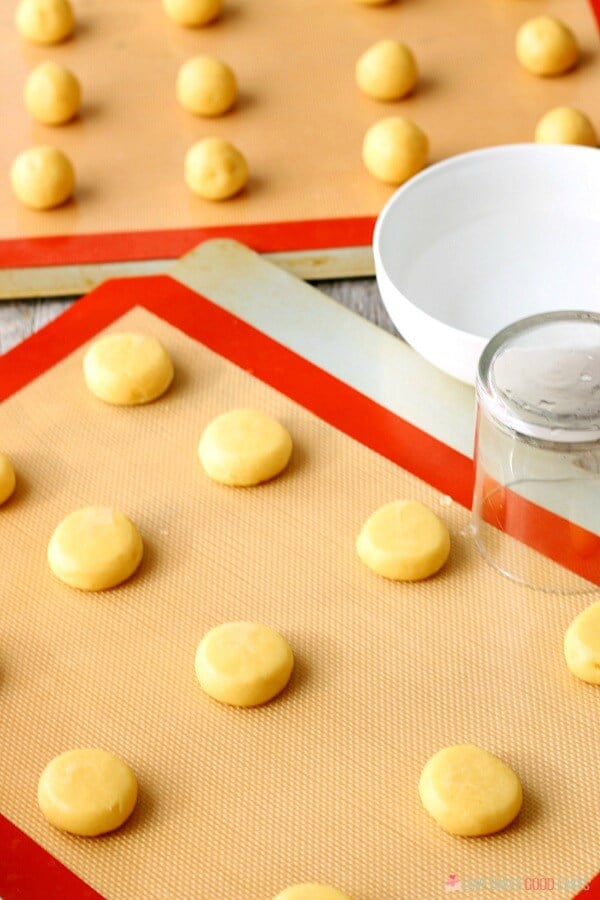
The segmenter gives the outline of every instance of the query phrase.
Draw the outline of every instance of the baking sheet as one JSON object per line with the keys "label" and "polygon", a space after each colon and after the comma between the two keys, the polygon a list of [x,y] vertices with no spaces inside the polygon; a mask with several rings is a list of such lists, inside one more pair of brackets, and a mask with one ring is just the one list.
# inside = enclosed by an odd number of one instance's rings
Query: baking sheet
{"label": "baking sheet", "polygon": [[[598,792],[591,790],[600,761],[596,730],[596,691],[570,677],[561,657],[562,634],[583,601],[522,590],[483,565],[464,535],[466,509],[391,461],[403,455],[402,436],[414,440],[408,455],[418,456],[419,436],[412,430],[378,431],[380,410],[371,402],[372,419],[356,413],[351,390],[167,278],[104,286],[31,344],[40,352],[27,363],[44,374],[24,386],[25,347],[0,364],[4,393],[12,393],[0,411],[3,449],[15,459],[21,486],[1,512],[4,609],[1,642],[3,727],[0,733],[0,807],[3,814],[107,897],[266,898],[293,882],[314,879],[336,884],[357,900],[439,897],[452,874],[485,897],[497,896],[494,879],[519,879],[514,896],[529,896],[526,878],[554,878],[569,895],[592,876],[597,865]],[[526,799],[518,822],[501,835],[480,840],[459,840],[443,833],[421,809],[416,788],[421,766],[441,745],[472,740],[497,753],[519,772]],[[126,757],[140,777],[140,802],[131,822],[115,835],[94,841],[62,835],[43,822],[35,803],[37,777],[50,756],[74,745],[103,745]],[[195,646],[207,627],[230,618],[255,618],[279,628],[295,649],[298,666],[289,689],[268,707],[243,711],[221,707],[202,695],[192,672]],[[147,546],[140,574],[115,591],[94,595],[70,591],[51,576],[45,561],[46,541],[58,520],[75,507],[94,502],[116,504],[138,523]],[[406,586],[379,579],[359,564],[353,542],[364,519],[379,504],[404,495],[424,500],[449,523],[454,549],[447,569],[427,582]],[[203,424],[222,409],[249,404],[265,408],[290,427],[296,446],[291,466],[282,477],[255,490],[229,490],[204,478],[194,451]],[[107,326],[156,333],[172,353],[178,375],[171,391],[156,404],[131,410],[107,407],[88,395],[80,377],[82,343]],[[440,444],[449,484],[460,481],[467,460]],[[343,433],[343,419],[355,437],[374,428],[386,459]],[[257,378],[253,371],[304,401],[301,405]],[[182,331],[202,334],[203,345]]]}

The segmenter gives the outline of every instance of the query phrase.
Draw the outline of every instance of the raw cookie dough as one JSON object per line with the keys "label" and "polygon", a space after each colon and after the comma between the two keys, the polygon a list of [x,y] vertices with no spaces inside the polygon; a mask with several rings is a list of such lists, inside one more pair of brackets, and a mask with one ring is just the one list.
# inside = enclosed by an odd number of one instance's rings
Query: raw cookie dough
{"label": "raw cookie dough", "polygon": [[590,119],[583,113],[576,109],[569,107],[557,107],[546,113],[540,120],[535,131],[535,141],[539,143],[558,144],[573,144],[598,147],[598,139]]}
{"label": "raw cookie dough", "polygon": [[450,550],[450,537],[445,524],[428,508],[417,501],[401,500],[384,505],[373,513],[363,527],[357,539],[356,548],[359,556],[364,563],[375,572],[393,580],[414,581],[426,578],[437,572],[447,560]]}
{"label": "raw cookie dough", "polygon": [[72,9],[68,0],[21,0],[17,8],[15,19],[16,26],[23,39],[33,43],[47,45],[59,43],[69,37],[73,32],[75,23]]}
{"label": "raw cookie dough", "polygon": [[56,148],[42,145],[29,148],[21,153],[13,162],[10,172],[11,185],[17,197],[24,205],[37,210],[46,210],[54,208],[64,203],[70,198],[75,186],[75,175],[72,164],[66,155]]}
{"label": "raw cookie dough", "polygon": [[410,93],[417,83],[418,71],[414,57],[410,49],[403,43],[389,39],[383,39],[371,46],[358,60],[355,73],[358,86],[367,95],[377,100],[388,101],[399,99]]}
{"label": "raw cookie dough", "polygon": [[86,507],[70,513],[55,529],[48,546],[48,562],[53,573],[69,586],[88,591],[100,591],[116,586],[130,577],[139,566],[143,553],[143,543],[137,528],[130,519],[118,511],[108,507]]}
{"label": "raw cookie dough", "polygon": [[137,799],[137,783],[133,771],[116,755],[100,749],[76,749],[64,753],[51,760],[40,776],[38,787],[38,803],[45,818],[56,828],[81,836],[94,836],[110,832],[121,826],[132,813]]}
{"label": "raw cookie dough", "polygon": [[176,83],[176,93],[179,103],[188,111],[196,115],[206,117],[217,117],[228,111],[234,105],[237,95],[237,84],[235,76],[230,67],[219,59],[204,55],[198,55],[185,62],[179,70]]}
{"label": "raw cookie dough", "polygon": [[81,92],[80,84],[76,77],[66,68],[51,61],[40,64],[30,72],[26,82],[24,92],[24,100],[27,109],[34,119],[44,124],[55,125],[66,123],[76,116],[80,108]]}
{"label": "raw cookie dough", "polygon": [[315,883],[307,883],[289,887],[277,895],[273,900],[351,900],[350,896],[335,888]]}
{"label": "raw cookie dough", "polygon": [[170,18],[178,24],[185,27],[199,27],[208,24],[218,17],[221,11],[223,4],[222,0],[163,0],[163,6],[165,11]]}
{"label": "raw cookie dough", "polygon": [[248,409],[236,409],[222,414],[210,422],[202,434],[198,448],[198,453],[204,470],[214,481],[233,486],[251,486],[269,480],[277,475],[286,467],[292,453],[292,440],[288,431],[277,421],[260,410]]}
{"label": "raw cookie dough", "polygon": [[218,201],[228,199],[238,193],[246,186],[248,179],[248,165],[243,155],[229,142],[217,137],[208,137],[194,144],[188,151],[185,158],[184,177],[189,188],[196,194],[205,199]]}
{"label": "raw cookie dough", "polygon": [[600,601],[589,606],[576,616],[566,631],[564,641],[564,654],[569,670],[578,678],[590,684],[600,684]]}
{"label": "raw cookie dough", "polygon": [[556,18],[543,15],[528,20],[519,28],[516,38],[516,54],[519,61],[529,72],[541,76],[552,76],[564,73],[575,66],[579,58],[579,48],[574,35],[566,25]]}
{"label": "raw cookie dough", "polygon": [[379,5],[383,5],[392,2],[392,0],[354,0],[354,2],[364,5],[372,5],[376,6]]}
{"label": "raw cookie dough", "polygon": [[522,803],[522,788],[518,777],[512,769],[492,754],[472,744],[446,747],[438,752],[425,764],[419,783],[419,794],[425,808],[444,830],[452,834],[464,836],[480,836],[494,833],[507,827],[519,813]]}
{"label": "raw cookie dough", "polygon": [[83,362],[84,377],[89,390],[102,401],[117,405],[137,405],[153,401],[164,393],[171,383],[174,373],[171,359],[162,344],[153,336],[131,333],[116,333],[97,339],[86,352]]}
{"label": "raw cookie dough", "polygon": [[420,171],[426,164],[429,145],[428,138],[421,129],[411,121],[403,117],[397,116],[381,119],[368,129],[363,142],[362,155],[365,166],[372,175],[379,180],[390,184],[399,185]]}
{"label": "raw cookie dough", "polygon": [[280,693],[287,684],[293,670],[294,660],[291,648],[284,638],[267,626],[248,622],[231,622],[215,627],[205,635],[198,647],[195,658],[195,670],[202,689],[214,699],[222,703],[240,707],[251,707],[264,704]]}
{"label": "raw cookie dough", "polygon": [[8,456],[0,452],[0,505],[4,503],[13,493],[16,485],[16,479],[13,466]]}

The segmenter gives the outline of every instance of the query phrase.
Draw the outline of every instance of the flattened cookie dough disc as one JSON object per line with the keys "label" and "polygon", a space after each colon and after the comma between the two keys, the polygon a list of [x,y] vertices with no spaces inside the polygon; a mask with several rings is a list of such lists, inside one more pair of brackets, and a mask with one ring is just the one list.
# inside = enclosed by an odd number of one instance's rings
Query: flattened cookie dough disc
{"label": "flattened cookie dough disc", "polygon": [[579,49],[574,34],[564,23],[553,17],[544,15],[533,18],[525,22],[517,32],[515,48],[517,57],[522,66],[533,74],[540,76],[554,76],[562,74],[573,68],[579,60]]}
{"label": "flattened cookie dough disc", "polygon": [[598,138],[590,120],[582,111],[569,107],[557,107],[546,113],[540,120],[535,131],[535,141],[539,143],[584,145],[585,146],[598,147]]}
{"label": "flattened cookie dough disc", "polygon": [[174,372],[170,357],[161,343],[152,336],[130,333],[115,333],[98,339],[90,347],[84,356],[83,369],[86,383],[91,392],[105,402],[117,405],[137,405],[153,401],[164,393],[171,383]]}
{"label": "flattened cookie dough disc", "polygon": [[236,409],[219,415],[206,427],[199,442],[198,453],[206,474],[214,480],[232,486],[253,486],[277,476],[287,465],[292,451],[292,440],[288,431],[277,421],[260,410],[250,409]]}
{"label": "flattened cookie dough disc", "polygon": [[426,578],[437,572],[447,560],[450,550],[450,536],[444,522],[420,502],[401,500],[384,505],[373,513],[363,527],[357,539],[356,548],[359,556],[364,563],[375,572],[388,578],[401,581],[414,581]]}
{"label": "flattened cookie dough disc", "polygon": [[592,684],[600,684],[600,601],[589,606],[576,616],[566,631],[564,641],[564,654],[568,667],[573,675],[585,682]]}
{"label": "flattened cookie dough disc", "polygon": [[205,55],[198,55],[185,62],[179,70],[176,83],[176,93],[179,103],[188,111],[198,116],[215,117],[222,115],[234,105],[237,95],[237,81],[231,68],[221,60]]}
{"label": "flattened cookie dough disc", "polygon": [[12,463],[8,456],[0,452],[0,505],[4,503],[13,493],[16,485],[16,477]]}
{"label": "flattened cookie dough disc", "polygon": [[71,162],[63,152],[54,147],[42,145],[29,148],[21,153],[13,162],[10,173],[11,184],[15,194],[24,205],[37,210],[48,210],[60,206],[70,198],[75,186],[75,174]]}
{"label": "flattened cookie dough disc", "polygon": [[76,749],[64,753],[51,760],[42,773],[38,785],[38,803],[45,818],[58,829],[82,836],[95,836],[115,830],[123,824],[133,811],[137,798],[137,782],[133,771],[116,755],[100,749]]}
{"label": "flattened cookie dough disc", "polygon": [[75,117],[79,111],[81,98],[81,89],[79,81],[68,69],[52,61],[48,61],[41,64],[31,71],[27,79],[24,91],[24,98],[26,107],[34,119],[48,125],[58,125],[66,123]]}
{"label": "flattened cookie dough disc", "polygon": [[418,76],[417,66],[411,50],[403,43],[389,39],[383,39],[372,46],[358,59],[355,72],[357,84],[363,93],[377,100],[388,101],[400,99],[410,93],[415,86]]}
{"label": "flattened cookie dough disc", "polygon": [[15,21],[16,27],[23,38],[32,43],[43,45],[50,45],[58,43],[70,37],[73,32],[75,23],[72,8],[68,0],[21,0],[16,10]]}
{"label": "flattened cookie dough disc", "polygon": [[273,900],[353,900],[348,895],[335,888],[315,883],[307,883],[289,887],[277,895]]}
{"label": "flattened cookie dough disc", "polygon": [[222,0],[163,0],[163,6],[165,11],[170,18],[178,24],[184,27],[200,27],[209,23],[216,19],[220,14],[223,4]]}
{"label": "flattened cookie dough disc", "polygon": [[429,149],[428,137],[415,123],[401,116],[393,116],[381,119],[369,128],[365,135],[362,150],[363,162],[370,173],[379,180],[390,184],[399,185],[417,173],[426,165]]}
{"label": "flattened cookie dough disc", "polygon": [[143,543],[136,526],[128,517],[110,507],[86,507],[69,514],[55,529],[48,546],[48,562],[53,573],[65,583],[80,590],[93,591],[105,590],[120,584],[131,576],[139,566],[143,553]]}
{"label": "flattened cookie dough disc", "polygon": [[214,699],[222,703],[240,707],[252,707],[266,703],[282,691],[287,684],[293,670],[294,658],[291,648],[282,636],[267,626],[248,622],[229,622],[214,628],[205,635],[198,647],[195,659],[195,670],[202,689]]}
{"label": "flattened cookie dough disc", "polygon": [[508,826],[519,813],[522,803],[522,790],[520,780],[512,769],[494,755],[472,744],[449,746],[437,752],[425,765],[419,783],[419,793],[424,807],[445,831],[462,836],[480,836],[497,832]]}
{"label": "flattened cookie dough disc", "polygon": [[247,185],[249,173],[246,159],[232,144],[222,138],[208,137],[194,144],[188,151],[185,158],[184,171],[185,181],[192,192],[205,199],[215,201],[227,200],[240,192]]}

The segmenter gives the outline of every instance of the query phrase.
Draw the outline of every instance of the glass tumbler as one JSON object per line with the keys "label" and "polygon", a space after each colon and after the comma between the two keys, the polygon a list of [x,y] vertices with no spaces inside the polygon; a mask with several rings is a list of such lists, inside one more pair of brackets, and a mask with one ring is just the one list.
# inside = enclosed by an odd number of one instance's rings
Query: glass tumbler
{"label": "glass tumbler", "polygon": [[475,482],[470,529],[480,553],[496,568],[514,580],[541,590],[570,593],[597,589],[600,584],[600,313],[568,311],[539,314],[519,321],[499,332],[489,343],[481,356],[476,383],[477,423],[475,445]]}

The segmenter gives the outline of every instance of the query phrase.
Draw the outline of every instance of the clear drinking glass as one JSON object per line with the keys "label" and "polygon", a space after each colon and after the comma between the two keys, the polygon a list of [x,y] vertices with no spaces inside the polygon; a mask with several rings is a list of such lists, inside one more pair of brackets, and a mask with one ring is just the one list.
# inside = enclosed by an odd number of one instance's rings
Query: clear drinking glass
{"label": "clear drinking glass", "polygon": [[[478,549],[491,564],[516,581],[547,591],[574,592],[597,589],[600,584],[600,313],[568,311],[530,316],[502,330],[491,340],[481,356],[476,384],[477,400],[477,420],[475,462],[476,471],[471,528]],[[545,556],[560,564],[550,565]]]}

